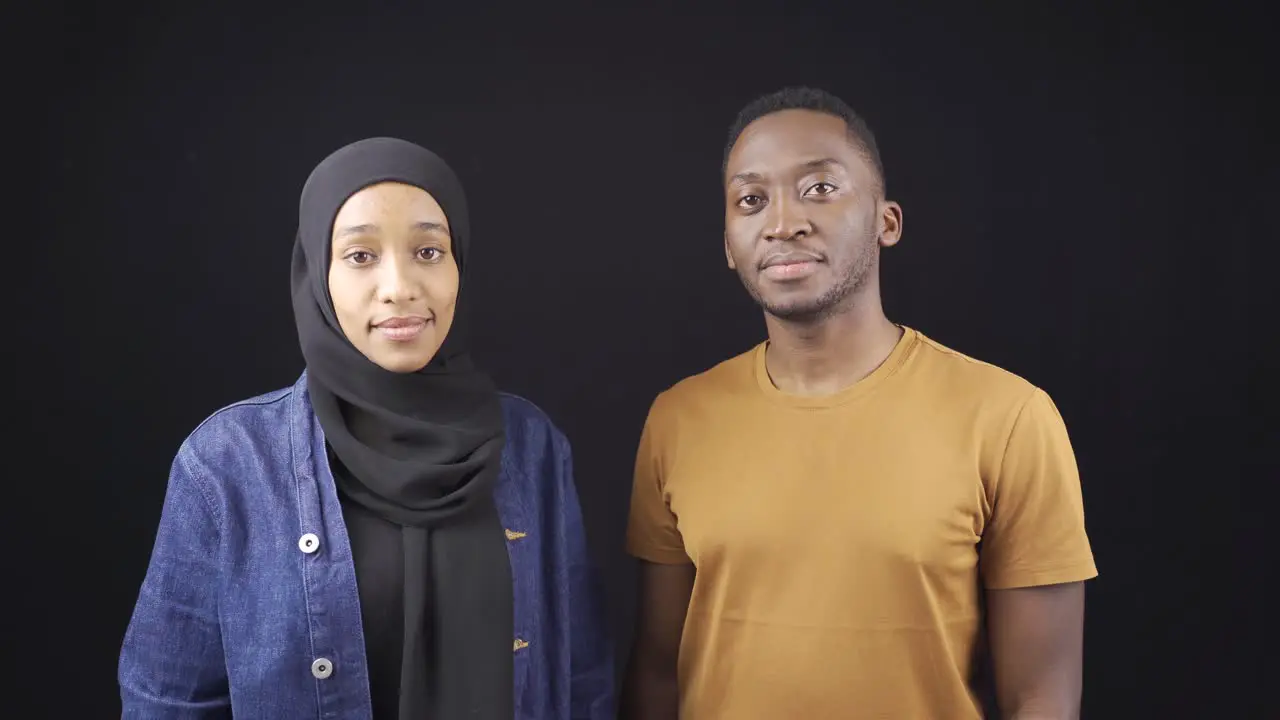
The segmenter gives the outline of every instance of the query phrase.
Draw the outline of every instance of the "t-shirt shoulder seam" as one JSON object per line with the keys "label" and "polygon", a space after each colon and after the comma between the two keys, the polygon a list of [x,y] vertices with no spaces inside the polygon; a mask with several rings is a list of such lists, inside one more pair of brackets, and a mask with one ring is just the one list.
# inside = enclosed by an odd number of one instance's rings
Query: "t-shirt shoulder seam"
{"label": "t-shirt shoulder seam", "polygon": [[[1032,401],[1043,390],[1031,384],[1031,389],[1019,404],[1005,437],[1000,457],[1000,462],[994,474],[994,478],[999,478],[1003,472],[1004,466],[1007,461],[1014,435]],[[998,492],[999,488],[992,488],[993,495]]]}
{"label": "t-shirt shoulder seam", "polygon": [[746,363],[749,367],[755,353],[762,343],[756,343],[747,349],[732,356],[719,361],[713,365],[700,371],[685,376],[671,384],[658,393],[659,397],[669,399],[686,391],[691,386],[695,386],[709,381],[713,381],[719,376],[732,370],[734,366],[740,363]]}
{"label": "t-shirt shoulder seam", "polygon": [[924,345],[938,353],[964,361],[971,364],[991,369],[1034,387],[1034,384],[1014,371],[988,361],[982,360],[944,345],[929,337],[922,334],[918,338]]}
{"label": "t-shirt shoulder seam", "polygon": [[1002,366],[976,358],[946,346],[924,335],[920,335],[920,340],[929,348],[940,354],[960,360],[976,366],[991,370],[1020,387],[1023,395],[1016,405],[1017,409],[1014,423],[1011,427],[1010,434],[1023,414],[1025,409],[1037,395],[1045,392],[1041,387],[1019,374]]}

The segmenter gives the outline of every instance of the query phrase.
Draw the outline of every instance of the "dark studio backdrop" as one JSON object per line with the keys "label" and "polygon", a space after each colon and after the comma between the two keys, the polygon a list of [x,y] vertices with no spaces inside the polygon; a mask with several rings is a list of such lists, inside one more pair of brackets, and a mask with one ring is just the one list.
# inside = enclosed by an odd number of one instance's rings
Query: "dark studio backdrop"
{"label": "dark studio backdrop", "polygon": [[1271,536],[1268,525],[1275,496],[1275,412],[1263,392],[1264,342],[1275,337],[1275,316],[1259,309],[1272,281],[1262,250],[1277,241],[1277,221],[1263,210],[1277,194],[1275,113],[1266,100],[1275,57],[1264,44],[1262,15],[1225,9],[1097,9],[999,4],[752,9],[551,11],[544,6],[334,10],[313,3],[287,10],[205,11],[175,3],[163,8],[47,6],[31,36],[43,38],[35,115],[41,128],[34,238],[35,264],[14,267],[32,307],[11,316],[11,339],[38,350],[19,354],[17,455],[40,466],[29,471],[12,460],[7,584],[19,693],[37,704],[23,717],[109,717],[119,712],[114,663],[149,556],[171,460],[184,436],[219,406],[292,383],[302,368],[288,296],[288,269],[300,186],[315,163],[336,147],[366,135],[397,134],[437,150],[459,170],[470,197],[476,239],[471,287],[474,353],[504,387],[538,402],[573,440],[583,511],[622,661],[630,641],[635,568],[621,552],[633,454],[648,404],[658,391],[761,340],[763,320],[723,261],[719,170],[727,126],[742,103],[788,83],[816,84],[845,97],[877,131],[892,197],[904,205],[904,241],[882,259],[887,313],[956,349],[1023,375],[1055,397],[1071,431],[1083,477],[1087,521],[1102,576],[1088,587],[1084,717],[1276,717]]}

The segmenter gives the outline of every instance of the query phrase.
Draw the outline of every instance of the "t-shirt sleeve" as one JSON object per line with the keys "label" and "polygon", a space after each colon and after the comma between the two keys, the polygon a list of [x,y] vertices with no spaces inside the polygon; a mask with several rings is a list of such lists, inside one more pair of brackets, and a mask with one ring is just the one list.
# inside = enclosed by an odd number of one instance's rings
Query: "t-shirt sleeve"
{"label": "t-shirt sleeve", "polygon": [[690,562],[677,523],[677,519],[671,511],[664,487],[666,460],[671,450],[669,438],[673,429],[661,406],[663,398],[659,396],[651,407],[643,428],[635,461],[625,549],[633,556],[653,563],[674,564]]}
{"label": "t-shirt sleeve", "polygon": [[1063,418],[1049,396],[1037,388],[1022,408],[1013,425],[1002,460],[994,476],[990,517],[982,537],[981,564],[986,588],[1007,589],[1088,580],[1098,575],[1085,526],[1081,485],[1076,461]]}

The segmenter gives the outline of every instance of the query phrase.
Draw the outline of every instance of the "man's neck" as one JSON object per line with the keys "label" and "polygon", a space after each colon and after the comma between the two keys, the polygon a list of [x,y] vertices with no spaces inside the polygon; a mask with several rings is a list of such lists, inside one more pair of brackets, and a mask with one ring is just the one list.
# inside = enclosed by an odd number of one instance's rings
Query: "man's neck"
{"label": "man's neck", "polygon": [[888,320],[876,295],[868,293],[871,297],[857,299],[852,308],[813,323],[789,322],[766,315],[769,339],[765,366],[774,385],[784,392],[797,395],[816,396],[833,394],[856,383],[871,373],[887,359],[902,336],[902,329]]}

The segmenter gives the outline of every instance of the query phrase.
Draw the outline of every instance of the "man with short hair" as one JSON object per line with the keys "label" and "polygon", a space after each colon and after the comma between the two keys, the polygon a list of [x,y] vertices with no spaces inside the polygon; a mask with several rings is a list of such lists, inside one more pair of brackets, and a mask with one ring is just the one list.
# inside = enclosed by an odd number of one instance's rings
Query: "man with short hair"
{"label": "man with short hair", "polygon": [[823,91],[795,87],[761,98],[743,109],[731,131],[724,164],[726,259],[764,312],[768,341],[659,393],[648,414],[636,460],[627,544],[642,562],[639,619],[623,697],[623,716],[639,720],[890,718],[933,720],[983,717],[972,679],[981,647],[990,653],[1003,717],[1074,719],[1080,711],[1084,581],[1098,575],[1085,529],[1079,476],[1064,422],[1047,393],[1018,376],[956,352],[885,316],[879,291],[879,253],[900,241],[902,208],[885,197],[885,175],[871,130],[843,101]]}

